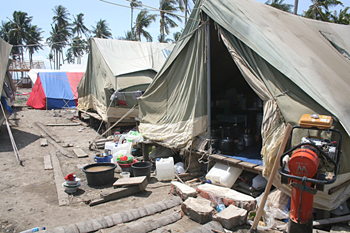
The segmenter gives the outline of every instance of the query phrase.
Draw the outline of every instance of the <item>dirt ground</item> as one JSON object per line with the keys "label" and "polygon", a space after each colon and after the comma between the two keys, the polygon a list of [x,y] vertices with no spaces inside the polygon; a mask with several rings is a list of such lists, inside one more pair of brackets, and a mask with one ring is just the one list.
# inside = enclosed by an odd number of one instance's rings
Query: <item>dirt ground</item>
{"label": "dirt ground", "polygon": [[[85,174],[81,169],[83,165],[94,163],[95,152],[88,149],[89,142],[97,136],[96,130],[89,127],[79,132],[84,126],[46,126],[50,131],[64,142],[74,143],[73,147],[65,148],[71,152],[75,148],[80,148],[90,155],[86,158],[69,158],[60,153],[57,154],[61,167],[64,176],[73,173],[81,179],[81,186],[75,194],[69,196],[70,206],[59,206],[54,177],[52,170],[44,170],[44,157],[52,151],[56,151],[55,147],[50,144],[46,147],[40,147],[41,130],[35,125],[36,121],[46,124],[71,123],[71,118],[78,115],[75,110],[39,110],[31,109],[25,106],[28,95],[16,96],[15,111],[9,119],[11,128],[23,165],[19,166],[13,151],[5,124],[0,127],[0,198],[0,232],[18,232],[36,227],[45,227],[49,229],[106,216],[145,205],[172,198],[173,196],[170,192],[170,182],[160,183],[153,177],[145,192],[91,207],[83,201],[100,197],[99,193],[105,190],[113,189],[112,185],[98,189],[88,187]],[[168,225],[167,229],[177,232],[185,232],[195,228],[200,225],[185,216],[174,224]],[[180,209],[176,207],[167,211],[142,219],[142,221],[165,215]],[[116,231],[120,225],[102,231],[107,232]],[[18,89],[20,93],[30,92],[30,89]]]}

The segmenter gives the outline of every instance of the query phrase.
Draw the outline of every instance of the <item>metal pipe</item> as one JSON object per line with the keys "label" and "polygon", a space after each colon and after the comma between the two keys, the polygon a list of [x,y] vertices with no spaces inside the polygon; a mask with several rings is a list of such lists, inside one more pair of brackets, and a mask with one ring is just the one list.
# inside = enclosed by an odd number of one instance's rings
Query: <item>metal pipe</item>
{"label": "metal pipe", "polygon": [[208,138],[210,141],[211,137],[211,68],[210,49],[210,19],[208,15],[207,16],[207,20],[206,31],[207,39],[206,37],[207,43],[207,128]]}

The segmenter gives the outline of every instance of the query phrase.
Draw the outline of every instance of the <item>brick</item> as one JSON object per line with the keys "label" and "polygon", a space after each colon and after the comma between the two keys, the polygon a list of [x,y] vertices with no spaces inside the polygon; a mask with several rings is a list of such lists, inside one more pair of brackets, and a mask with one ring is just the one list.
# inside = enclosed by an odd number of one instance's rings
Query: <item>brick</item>
{"label": "brick", "polygon": [[236,226],[242,225],[246,223],[247,212],[249,212],[247,210],[237,207],[233,205],[230,205],[225,209],[219,213],[218,213],[213,216],[213,220],[219,222],[226,229],[232,230]]}
{"label": "brick", "polygon": [[222,187],[210,184],[202,184],[204,185],[199,185],[197,188],[198,196],[202,197],[211,201],[215,203],[217,199],[221,199],[223,204],[225,204],[225,206],[234,205],[238,207],[242,208],[248,211],[253,210],[256,208],[256,201],[253,197],[225,187]]}
{"label": "brick", "polygon": [[189,197],[188,199],[181,204],[181,208],[184,213],[185,214],[189,216],[190,218],[199,223],[202,224],[206,223],[212,220],[212,216],[214,212],[215,211],[213,207],[211,207],[211,203],[210,201],[203,198],[197,198]]}
{"label": "brick", "polygon": [[172,181],[171,184],[171,193],[178,196],[182,198],[182,200],[186,200],[189,197],[197,197],[197,193],[196,189],[193,188],[187,185],[176,181]]}

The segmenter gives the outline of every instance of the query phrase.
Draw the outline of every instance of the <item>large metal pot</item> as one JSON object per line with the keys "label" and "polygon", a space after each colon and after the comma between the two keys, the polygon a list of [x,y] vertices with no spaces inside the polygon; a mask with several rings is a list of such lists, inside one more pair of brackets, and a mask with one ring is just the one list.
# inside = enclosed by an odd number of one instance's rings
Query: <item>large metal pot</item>
{"label": "large metal pot", "polygon": [[221,154],[232,155],[235,153],[235,146],[234,139],[232,138],[225,138],[220,141],[219,151]]}

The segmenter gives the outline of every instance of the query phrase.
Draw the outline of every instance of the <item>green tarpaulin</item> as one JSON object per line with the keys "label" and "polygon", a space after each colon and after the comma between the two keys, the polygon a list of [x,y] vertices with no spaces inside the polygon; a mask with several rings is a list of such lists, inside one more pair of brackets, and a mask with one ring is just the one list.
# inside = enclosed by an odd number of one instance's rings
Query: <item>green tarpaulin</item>
{"label": "green tarpaulin", "polygon": [[[263,176],[268,177],[279,145],[282,139],[286,122],[296,126],[301,116],[306,113],[314,113],[330,115],[335,119],[334,127],[343,132],[343,151],[340,166],[340,175],[335,183],[327,186],[324,192],[318,192],[315,201],[317,207],[330,210],[337,207],[350,196],[350,187],[331,195],[327,195],[328,189],[342,183],[350,178],[350,142],[349,138],[350,126],[350,26],[317,21],[297,16],[251,0],[203,0],[197,2],[179,41],[162,68],[148,88],[140,100],[140,132],[146,137],[171,148],[189,148],[196,138],[206,134],[208,125],[207,104],[207,65],[220,59],[220,47],[212,42],[207,45],[207,35],[224,45],[232,60],[231,65],[219,64],[211,74],[211,84],[226,86],[226,82],[219,83],[219,77],[232,67],[236,66],[248,85],[264,101],[261,133],[263,140],[262,154],[265,168]],[[288,192],[287,188],[281,185],[276,178],[274,185]],[[208,45],[213,56],[207,57]],[[235,82],[235,76],[232,75],[230,82]],[[205,26],[210,23],[210,30]],[[211,21],[206,21],[208,15]]]}

